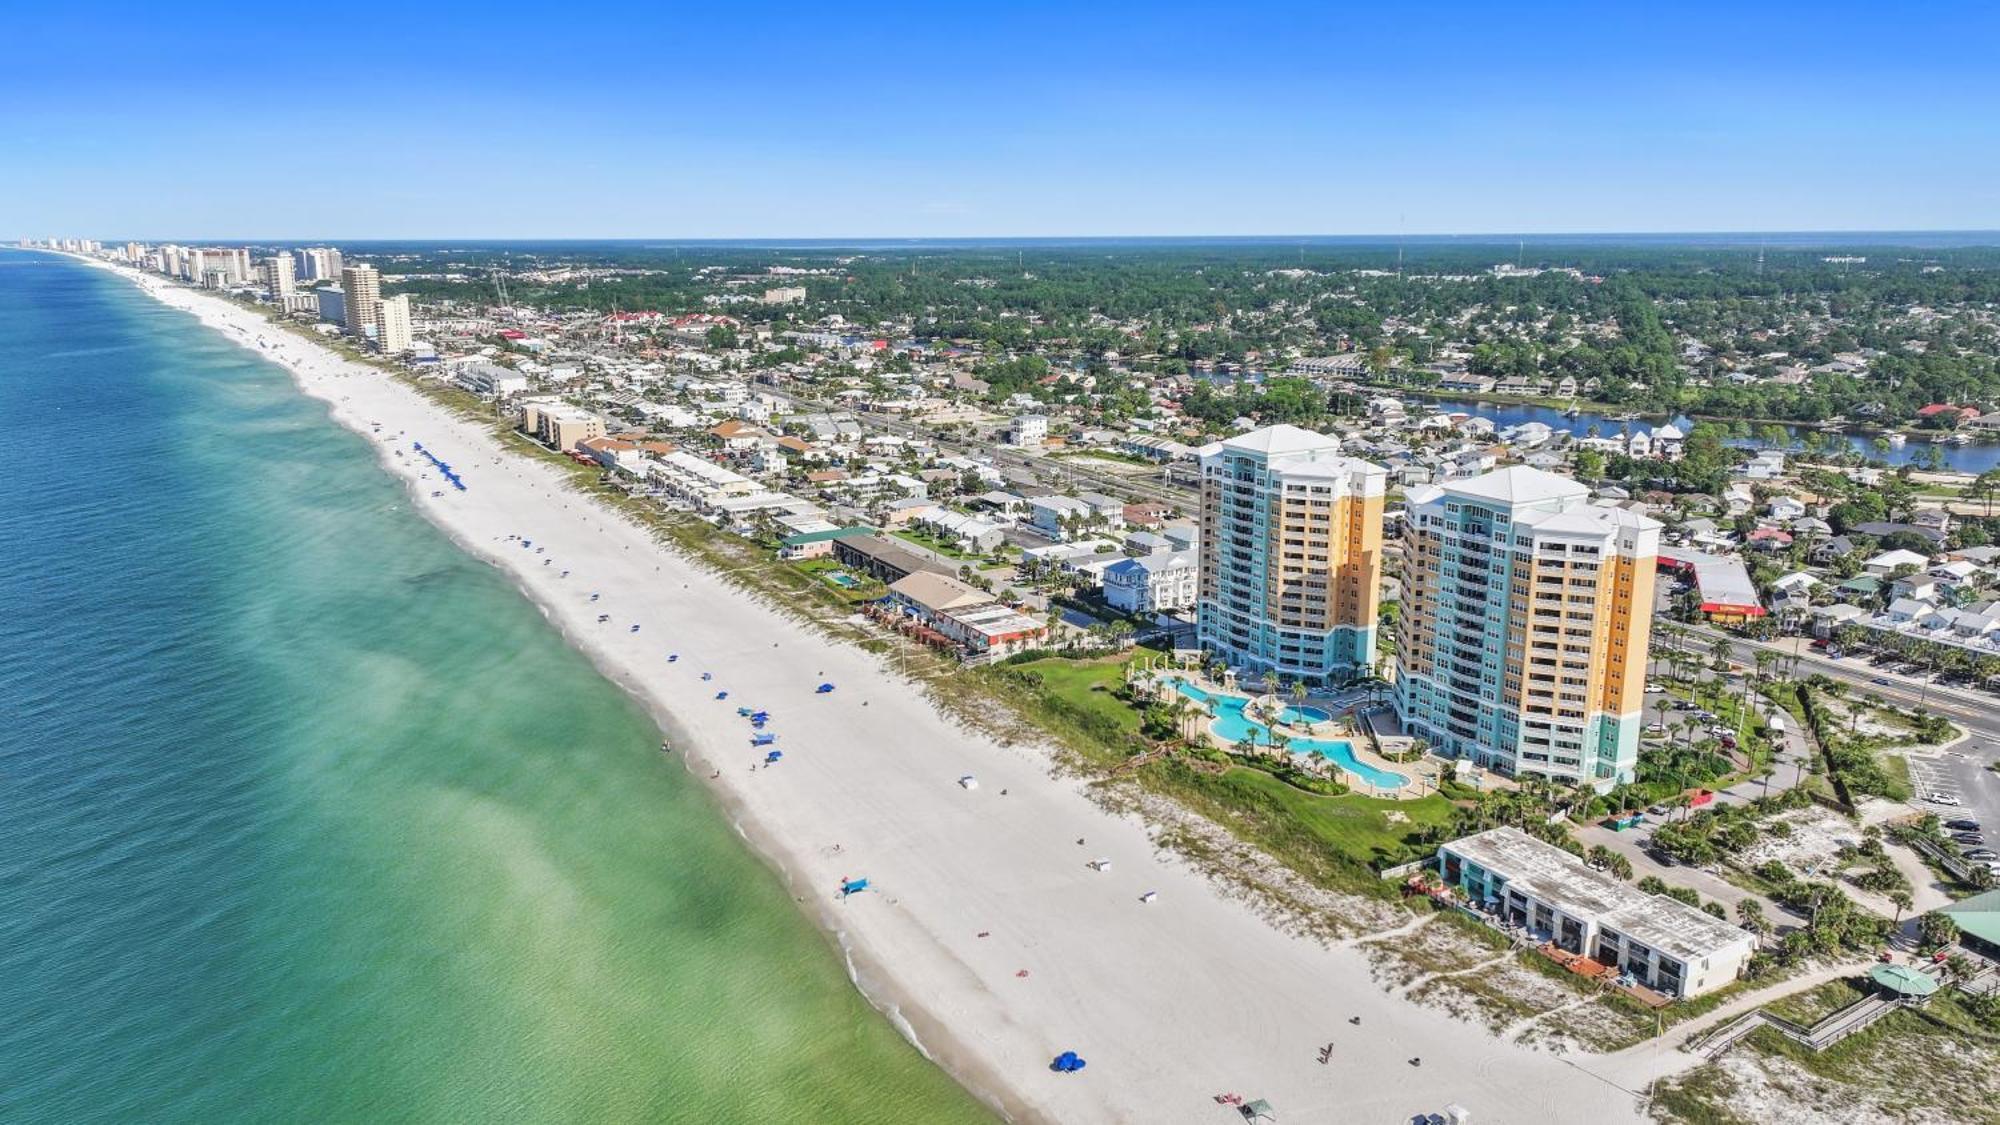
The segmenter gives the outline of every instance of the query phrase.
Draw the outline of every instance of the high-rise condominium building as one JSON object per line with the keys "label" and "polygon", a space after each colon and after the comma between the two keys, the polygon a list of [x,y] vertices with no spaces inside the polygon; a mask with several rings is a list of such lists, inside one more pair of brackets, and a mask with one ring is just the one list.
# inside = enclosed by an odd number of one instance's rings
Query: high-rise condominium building
{"label": "high-rise condominium building", "polygon": [[1508,773],[1587,781],[1600,787],[1632,780],[1636,769],[1660,523],[1624,509],[1593,505],[1584,486],[1562,477],[1519,465],[1461,481],[1415,489],[1407,496],[1395,700],[1404,727],[1447,756],[1466,758]]}
{"label": "high-rise condominium building", "polygon": [[379,349],[386,354],[399,354],[411,350],[412,336],[409,294],[401,294],[380,300],[378,325],[375,339]]}
{"label": "high-rise condominium building", "polygon": [[281,302],[293,295],[295,288],[294,262],[289,254],[280,253],[266,259],[262,265],[263,281],[273,301]]}
{"label": "high-rise condominium building", "polygon": [[1344,681],[1372,669],[1380,584],[1385,469],[1341,454],[1338,439],[1288,425],[1274,425],[1201,448],[1202,526],[1197,617],[1200,644],[1234,666],[1322,683]]}
{"label": "high-rise condominium building", "polygon": [[378,331],[381,317],[380,278],[376,268],[368,265],[357,265],[342,268],[341,275],[345,304],[345,329],[354,336],[373,338]]}
{"label": "high-rise condominium building", "polygon": [[340,276],[343,266],[340,250],[325,247],[297,249],[291,252],[296,268],[298,278],[302,280],[318,280],[335,279]]}

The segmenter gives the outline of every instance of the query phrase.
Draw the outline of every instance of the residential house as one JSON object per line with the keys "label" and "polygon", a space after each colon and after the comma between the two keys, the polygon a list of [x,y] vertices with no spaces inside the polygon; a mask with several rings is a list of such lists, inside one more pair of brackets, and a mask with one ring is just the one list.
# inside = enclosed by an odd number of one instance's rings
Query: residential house
{"label": "residential house", "polygon": [[1108,604],[1127,613],[1144,614],[1182,610],[1195,606],[1198,594],[1198,562],[1195,554],[1185,551],[1150,554],[1118,561],[1104,568],[1101,576],[1104,598]]}

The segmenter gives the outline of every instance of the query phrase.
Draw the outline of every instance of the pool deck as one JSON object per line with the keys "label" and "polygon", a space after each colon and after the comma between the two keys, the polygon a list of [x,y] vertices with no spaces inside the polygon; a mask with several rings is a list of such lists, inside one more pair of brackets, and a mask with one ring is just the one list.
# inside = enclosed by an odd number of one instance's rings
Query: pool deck
{"label": "pool deck", "polygon": [[[1346,769],[1334,760],[1313,754],[1294,754],[1333,774],[1341,776],[1357,794],[1385,799],[1411,800],[1435,791],[1440,767],[1433,761],[1395,762],[1373,751],[1365,735],[1337,717],[1346,708],[1332,697],[1314,694],[1301,701],[1279,700],[1287,706],[1315,707],[1336,717],[1327,721],[1308,724],[1282,723],[1275,727],[1290,737],[1344,743],[1360,765],[1405,777],[1406,784],[1392,788],[1378,788],[1361,775]],[[1243,697],[1253,700],[1258,697],[1242,689],[1223,686],[1198,673],[1178,670],[1162,675],[1162,683],[1183,682],[1207,694]],[[1209,724],[1202,727],[1202,734],[1216,749],[1232,750],[1234,744],[1220,736]]]}

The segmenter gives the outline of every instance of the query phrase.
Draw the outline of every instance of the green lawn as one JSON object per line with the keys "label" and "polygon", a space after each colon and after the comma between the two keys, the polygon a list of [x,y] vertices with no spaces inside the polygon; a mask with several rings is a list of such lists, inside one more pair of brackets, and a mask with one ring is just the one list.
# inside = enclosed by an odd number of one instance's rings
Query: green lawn
{"label": "green lawn", "polygon": [[[1381,894],[1394,889],[1375,875],[1376,870],[1418,858],[1430,849],[1419,840],[1424,827],[1449,823],[1453,805],[1438,794],[1406,802],[1355,795],[1323,796],[1304,792],[1263,771],[1238,766],[1213,774],[1172,762],[1148,766],[1143,774],[1150,785],[1183,800],[1322,884]],[[1392,812],[1407,818],[1405,824],[1390,821]]]}
{"label": "green lawn", "polygon": [[1044,692],[1081,713],[1096,716],[1114,725],[1120,733],[1137,735],[1141,727],[1138,711],[1113,694],[1123,685],[1123,670],[1137,652],[1127,654],[1090,660],[1076,660],[1060,657],[1050,657],[1010,666],[1013,671],[1033,674],[1040,678]]}
{"label": "green lawn", "polygon": [[959,550],[954,543],[938,537],[928,536],[917,532],[899,529],[888,533],[892,536],[928,549],[955,560],[975,562],[985,562],[985,556],[972,555]]}

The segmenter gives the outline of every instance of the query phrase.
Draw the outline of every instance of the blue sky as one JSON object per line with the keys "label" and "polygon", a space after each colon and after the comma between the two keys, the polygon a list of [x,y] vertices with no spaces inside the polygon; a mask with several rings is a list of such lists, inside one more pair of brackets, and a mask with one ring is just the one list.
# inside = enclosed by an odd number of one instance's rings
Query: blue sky
{"label": "blue sky", "polygon": [[208,238],[796,237],[2000,228],[2000,4],[1588,4],[1094,4],[873,5],[527,5],[498,0],[477,7],[448,4],[43,5],[5,17],[9,50],[0,72],[0,234]]}

